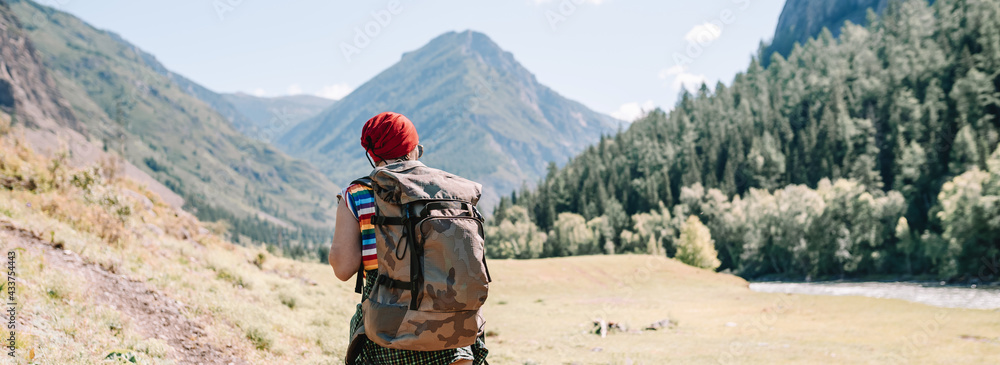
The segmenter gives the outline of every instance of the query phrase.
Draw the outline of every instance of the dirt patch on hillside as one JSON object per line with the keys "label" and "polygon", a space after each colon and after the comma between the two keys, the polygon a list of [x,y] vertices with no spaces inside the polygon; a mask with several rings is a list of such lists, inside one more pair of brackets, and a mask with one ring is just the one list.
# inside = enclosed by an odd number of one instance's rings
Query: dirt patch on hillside
{"label": "dirt patch on hillside", "polygon": [[183,304],[150,288],[145,284],[108,271],[97,265],[85,262],[76,252],[57,249],[33,233],[19,228],[8,222],[0,221],[0,238],[9,243],[11,247],[20,247],[31,253],[44,255],[49,270],[53,270],[85,280],[88,284],[87,292],[91,303],[110,306],[122,313],[123,317],[129,318],[141,335],[147,338],[156,338],[165,342],[172,348],[167,357],[183,364],[246,364],[246,361],[236,356],[231,349],[220,349],[210,344],[202,326],[188,319],[183,313],[185,309]]}

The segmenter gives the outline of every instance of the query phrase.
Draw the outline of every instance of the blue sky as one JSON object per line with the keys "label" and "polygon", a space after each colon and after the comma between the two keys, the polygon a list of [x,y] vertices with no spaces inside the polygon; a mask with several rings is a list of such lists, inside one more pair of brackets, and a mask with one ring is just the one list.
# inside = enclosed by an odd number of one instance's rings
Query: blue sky
{"label": "blue sky", "polygon": [[784,0],[639,1],[635,0],[451,0],[443,1],[387,0],[364,1],[274,0],[42,0],[38,2],[75,14],[98,28],[111,30],[155,56],[170,69],[218,92],[243,92],[266,96],[306,93],[336,98],[342,97],[399,60],[402,53],[415,50],[443,32],[472,29],[486,34],[536,75],[539,81],[595,110],[627,119],[655,106],[671,109],[683,85],[698,85],[702,79],[713,85],[718,81],[729,84],[736,73],[746,68],[760,41],[772,37]]}

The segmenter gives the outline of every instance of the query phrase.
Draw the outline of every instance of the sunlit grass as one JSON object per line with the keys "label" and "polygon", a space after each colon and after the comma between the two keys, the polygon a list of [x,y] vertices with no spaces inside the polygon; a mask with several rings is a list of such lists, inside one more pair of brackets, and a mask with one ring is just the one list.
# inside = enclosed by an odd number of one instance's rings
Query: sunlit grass
{"label": "sunlit grass", "polygon": [[[595,256],[523,261],[490,260],[493,281],[485,313],[491,364],[557,363],[657,363],[914,362],[987,363],[1000,349],[1000,317],[996,311],[942,309],[894,300],[753,293],[741,278],[696,269],[666,258],[647,256]],[[0,189],[0,218],[100,267],[139,282],[183,304],[182,316],[204,327],[206,343],[254,363],[340,363],[347,346],[349,320],[358,301],[352,282],[339,282],[328,265],[294,261],[272,255],[261,248],[236,246],[203,229],[190,215],[171,209],[135,183],[119,179],[104,179],[96,183],[105,194],[119,194],[131,209],[125,220],[88,220],[109,212],[107,205],[87,204],[79,186],[53,183],[32,191]],[[32,349],[40,363],[103,363],[110,353],[131,356],[144,363],[170,363],[172,350],[166,341],[140,335],[143,322],[128,317],[118,308],[97,304],[84,279],[56,270],[37,253],[24,253],[17,265],[24,280],[19,293],[18,357],[24,361]],[[44,161],[5,140],[0,141],[0,162],[17,170],[0,168],[0,174],[16,174],[41,181],[63,181],[79,171],[52,172],[30,167]],[[632,332],[613,332],[604,338],[592,333],[595,319],[621,323]],[[148,210],[123,193],[125,188],[150,197],[155,205]],[[641,329],[665,318],[679,323],[676,328],[651,331]],[[193,234],[187,240],[177,233],[183,230]],[[0,249],[9,250],[10,240],[3,240]]]}

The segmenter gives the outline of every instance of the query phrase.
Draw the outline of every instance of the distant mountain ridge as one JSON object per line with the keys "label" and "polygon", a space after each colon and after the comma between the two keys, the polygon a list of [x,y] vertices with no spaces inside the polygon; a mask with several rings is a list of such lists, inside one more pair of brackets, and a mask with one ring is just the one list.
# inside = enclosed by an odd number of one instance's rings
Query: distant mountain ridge
{"label": "distant mountain ridge", "polygon": [[472,31],[444,33],[417,50],[403,54],[401,60],[317,116],[301,123],[277,140],[277,144],[290,154],[310,161],[337,183],[343,184],[371,171],[359,142],[360,130],[366,120],[380,112],[395,111],[408,116],[415,124],[428,151],[424,159],[428,164],[485,183],[484,204],[490,205],[525,182],[531,183],[545,174],[549,162],[563,163],[605,134],[613,133],[620,122],[609,116],[594,112],[581,104],[567,99],[537,81],[534,75],[517,62],[512,54],[503,50],[484,34]]}
{"label": "distant mountain ridge", "polygon": [[238,130],[252,139],[269,142],[284,133],[296,124],[317,114],[336,101],[312,95],[294,95],[274,97],[258,97],[243,93],[219,94],[181,75],[171,71],[164,66],[152,55],[136,47],[116,34],[108,32],[108,35],[126,47],[131,48],[142,60],[148,66],[158,73],[168,78],[188,94],[197,98],[207,104],[224,117]]}
{"label": "distant mountain ridge", "polygon": [[220,95],[243,117],[232,121],[238,130],[252,138],[263,141],[270,141],[282,135],[301,122],[315,116],[336,102],[336,100],[305,94],[274,97],[260,97],[242,93],[229,93]]}
{"label": "distant mountain ridge", "polygon": [[184,92],[198,99],[207,104],[213,109],[228,120],[235,127],[239,130],[244,126],[253,124],[251,120],[225,98],[223,96],[179,74],[172,72],[163,65],[151,54],[140,49],[114,33],[108,32],[109,35],[123,46],[129,48],[138,55],[145,64],[154,71],[167,78],[175,84]]}

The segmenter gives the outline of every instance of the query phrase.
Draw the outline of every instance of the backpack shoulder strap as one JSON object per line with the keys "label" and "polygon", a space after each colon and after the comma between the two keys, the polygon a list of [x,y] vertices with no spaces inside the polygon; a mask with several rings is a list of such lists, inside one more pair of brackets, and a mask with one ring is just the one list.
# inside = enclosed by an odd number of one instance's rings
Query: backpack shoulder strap
{"label": "backpack shoulder strap", "polygon": [[[361,264],[358,271],[357,276],[356,282],[355,291],[358,294],[363,294],[363,285],[365,273],[364,272],[363,264]],[[363,302],[366,298],[362,297],[361,301]]]}
{"label": "backpack shoulder strap", "polygon": [[372,188],[372,180],[370,176],[366,176],[355,179],[348,186],[356,184],[360,184],[370,188],[371,186]]}

